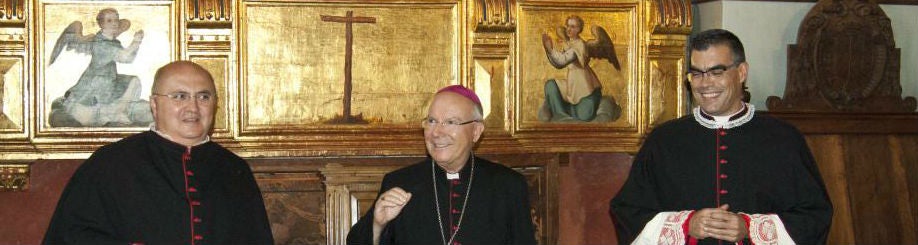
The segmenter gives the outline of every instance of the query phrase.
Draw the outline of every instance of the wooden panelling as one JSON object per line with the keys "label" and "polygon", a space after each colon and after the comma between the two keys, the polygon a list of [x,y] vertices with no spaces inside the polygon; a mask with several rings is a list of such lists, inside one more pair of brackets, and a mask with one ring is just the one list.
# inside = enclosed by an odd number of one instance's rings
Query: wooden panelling
{"label": "wooden panelling", "polygon": [[843,137],[843,143],[849,192],[852,212],[852,220],[854,224],[856,243],[861,244],[904,244],[910,242],[903,239],[904,235],[901,229],[904,225],[899,218],[901,211],[895,200],[900,193],[896,191],[895,179],[890,178],[896,174],[891,165],[892,159],[889,153],[889,144],[886,136],[878,135],[851,135]]}
{"label": "wooden panelling", "polygon": [[0,218],[2,222],[0,230],[0,244],[40,244],[60,196],[61,192],[73,173],[84,160],[39,160],[31,164],[32,177],[27,191],[23,192],[8,192],[0,194]]}
{"label": "wooden panelling", "polygon": [[913,183],[918,175],[909,175],[907,170],[908,165],[914,166],[915,163],[914,158],[909,159],[906,152],[908,152],[914,157],[916,149],[914,144],[910,145],[903,145],[903,141],[908,142],[909,137],[897,136],[889,136],[890,154],[893,161],[890,162],[893,171],[889,178],[894,186],[893,191],[900,194],[893,196],[892,201],[894,201],[899,209],[899,216],[897,217],[902,225],[900,229],[903,241],[914,241],[918,240],[917,236],[915,232],[916,228],[916,215],[918,211],[911,203],[914,198],[914,189],[909,189],[910,182],[909,177],[910,176]]}
{"label": "wooden panelling", "polygon": [[905,136],[899,136],[900,149],[902,156],[900,158],[904,166],[904,176],[906,176],[907,184],[909,192],[911,212],[913,221],[916,225],[911,232],[913,234],[918,234],[918,214],[915,213],[918,212],[918,135],[909,135]]}
{"label": "wooden panelling", "polygon": [[621,153],[578,153],[570,155],[570,164],[560,170],[560,189],[559,216],[559,226],[560,236],[557,244],[617,244],[617,239],[612,220],[609,214],[609,201],[618,193],[628,176],[633,156]]}
{"label": "wooden panelling", "polygon": [[258,173],[256,177],[263,196],[275,242],[275,244],[326,244],[325,232],[326,228],[325,221],[325,192],[318,172],[304,172],[302,173]]}
{"label": "wooden panelling", "polygon": [[841,136],[835,135],[811,135],[806,138],[816,161],[829,195],[834,207],[834,212],[828,240],[827,244],[855,244],[853,224],[851,218],[851,211],[846,178],[846,170],[841,140]]}
{"label": "wooden panelling", "polygon": [[918,217],[918,166],[918,117],[918,113],[902,113],[896,114],[792,112],[764,112],[790,122],[805,135],[819,167],[834,207],[834,214],[828,244],[906,244],[916,240]]}

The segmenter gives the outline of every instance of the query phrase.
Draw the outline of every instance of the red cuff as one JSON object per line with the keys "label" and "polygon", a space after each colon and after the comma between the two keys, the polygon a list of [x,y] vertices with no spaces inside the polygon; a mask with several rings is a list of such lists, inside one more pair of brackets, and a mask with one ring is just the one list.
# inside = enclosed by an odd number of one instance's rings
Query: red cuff
{"label": "red cuff", "polygon": [[695,212],[696,211],[691,211],[686,219],[682,225],[683,233],[686,238],[686,244],[691,245],[697,245],[698,242],[697,239],[689,235],[690,223],[691,220]]}
{"label": "red cuff", "polygon": [[[743,218],[745,222],[745,226],[747,230],[747,238],[749,233],[750,234],[749,228],[750,226],[751,217],[749,215],[745,214],[740,214],[742,218]],[[739,245],[743,245],[743,243],[741,239],[737,244]],[[750,238],[750,245],[755,245],[755,244]]]}

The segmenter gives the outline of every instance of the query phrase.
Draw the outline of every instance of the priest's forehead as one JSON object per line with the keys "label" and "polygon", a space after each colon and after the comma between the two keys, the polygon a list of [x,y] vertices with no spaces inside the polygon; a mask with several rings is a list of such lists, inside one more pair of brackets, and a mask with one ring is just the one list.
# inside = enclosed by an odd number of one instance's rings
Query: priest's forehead
{"label": "priest's forehead", "polygon": [[451,92],[443,92],[437,94],[432,102],[428,111],[428,117],[433,119],[442,120],[452,119],[473,120],[478,120],[482,119],[482,115],[478,106],[474,102],[463,95]]}
{"label": "priest's forehead", "polygon": [[162,93],[163,86],[178,76],[201,76],[206,79],[210,86],[210,90],[215,90],[214,80],[211,74],[203,67],[193,62],[187,61],[175,61],[164,66],[158,69],[154,76],[154,82],[152,87],[152,91]]}

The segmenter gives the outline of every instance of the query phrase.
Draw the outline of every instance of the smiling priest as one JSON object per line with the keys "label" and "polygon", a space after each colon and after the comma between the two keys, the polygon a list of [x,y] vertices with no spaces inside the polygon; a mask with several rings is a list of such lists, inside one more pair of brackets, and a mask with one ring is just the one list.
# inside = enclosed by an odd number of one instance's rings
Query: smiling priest
{"label": "smiling priest", "polygon": [[536,244],[530,213],[527,184],[523,176],[512,169],[475,156],[472,149],[484,130],[481,102],[473,91],[459,85],[444,87],[436,93],[428,112],[428,117],[422,121],[427,149],[430,159],[392,172],[385,176],[378,197],[373,206],[351,229],[347,239],[347,244],[442,244],[446,245],[475,244]]}

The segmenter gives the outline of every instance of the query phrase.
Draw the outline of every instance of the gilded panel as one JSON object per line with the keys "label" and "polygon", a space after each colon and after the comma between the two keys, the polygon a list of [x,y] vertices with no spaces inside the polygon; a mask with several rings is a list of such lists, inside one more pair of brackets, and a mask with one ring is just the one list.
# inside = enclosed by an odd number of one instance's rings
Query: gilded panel
{"label": "gilded panel", "polygon": [[49,136],[73,132],[125,132],[142,130],[152,122],[148,99],[153,76],[157,68],[173,60],[175,46],[174,15],[172,2],[117,2],[39,1],[37,9],[36,34],[37,72],[36,94],[37,98],[38,136]]}
{"label": "gilded panel", "polygon": [[241,112],[242,132],[261,129],[292,128],[323,128],[329,125],[374,124],[400,125],[416,129],[416,122],[426,115],[426,105],[432,93],[442,86],[459,83],[461,78],[459,73],[461,42],[458,7],[456,3],[414,4],[408,3],[382,4],[256,3],[242,5],[241,40]]}
{"label": "gilded panel", "polygon": [[649,106],[649,119],[650,125],[654,126],[669,120],[680,116],[680,108],[682,108],[684,103],[684,99],[681,92],[684,89],[685,85],[681,83],[683,75],[677,73],[683,65],[683,58],[676,59],[662,59],[650,61],[649,78],[650,85],[649,92],[650,97]]}
{"label": "gilded panel", "polygon": [[229,78],[229,68],[228,59],[226,56],[218,55],[212,56],[198,55],[194,55],[189,58],[195,63],[199,64],[209,71],[214,79],[215,86],[217,91],[218,101],[217,111],[215,113],[213,130],[214,134],[225,134],[230,132],[230,124],[228,120],[229,116],[229,108],[231,108],[231,95],[228,91],[230,79]]}
{"label": "gilded panel", "polygon": [[[638,38],[634,5],[599,6],[592,8],[557,6],[539,6],[528,5],[520,7],[518,43],[517,49],[519,60],[518,99],[518,130],[523,131],[544,128],[568,129],[579,126],[610,128],[634,128],[637,108],[635,100],[639,86],[635,74],[639,67],[634,64]],[[551,50],[555,50],[556,58],[552,59]]]}
{"label": "gilded panel", "polygon": [[646,127],[647,102],[645,93],[647,89],[646,72],[647,53],[641,44],[646,42],[646,16],[641,15],[641,4],[633,2],[611,2],[585,5],[581,3],[537,2],[520,2],[517,26],[513,48],[516,66],[511,95],[513,114],[512,131],[515,138],[528,147],[548,152],[585,151],[616,151],[631,152],[637,150]]}
{"label": "gilded panel", "polygon": [[508,94],[507,90],[509,79],[507,69],[507,58],[476,58],[474,63],[472,76],[474,80],[474,89],[481,99],[484,116],[484,122],[486,126],[491,127],[505,129],[506,127],[505,123],[507,118],[506,112],[508,111],[506,100]]}
{"label": "gilded panel", "polygon": [[[23,108],[25,98],[23,95],[24,88],[23,77],[23,65],[22,58],[18,56],[0,56],[0,132],[5,133],[22,134],[24,131],[24,117]],[[4,134],[0,134],[0,138],[4,138]]]}

